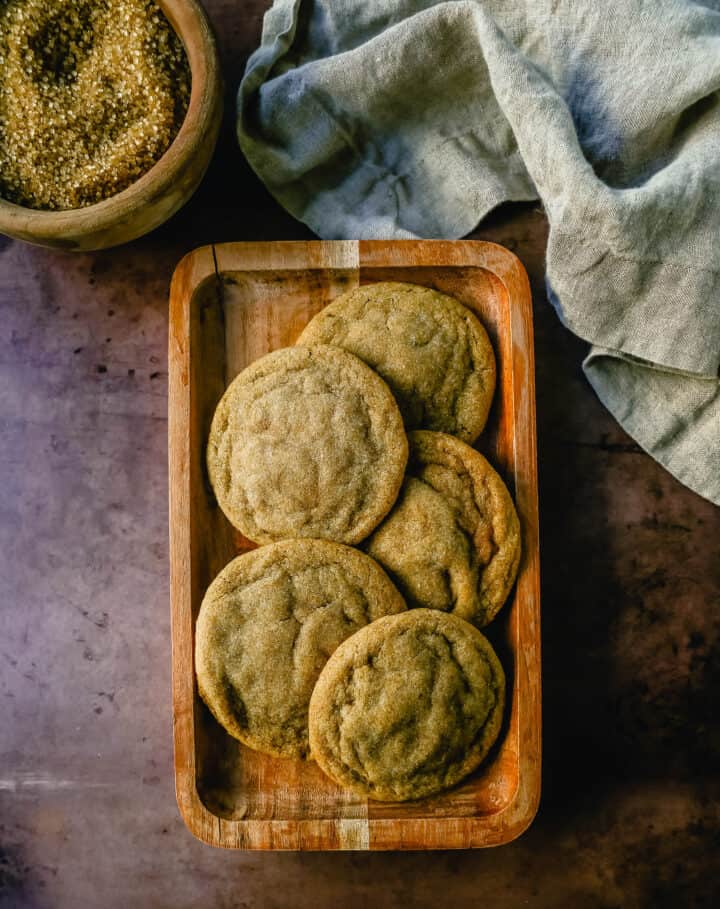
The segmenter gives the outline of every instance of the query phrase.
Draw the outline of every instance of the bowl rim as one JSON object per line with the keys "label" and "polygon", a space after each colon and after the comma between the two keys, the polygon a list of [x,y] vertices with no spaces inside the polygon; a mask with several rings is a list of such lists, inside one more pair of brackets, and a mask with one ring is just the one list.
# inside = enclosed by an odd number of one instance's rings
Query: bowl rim
{"label": "bowl rim", "polygon": [[35,209],[16,204],[0,197],[0,233],[12,235],[20,231],[40,237],[50,237],[70,229],[74,235],[98,232],[112,227],[148,202],[160,197],[177,180],[211,128],[215,114],[214,99],[220,84],[220,66],[214,36],[205,12],[198,0],[155,0],[185,48],[191,75],[191,92],[186,113],[179,130],[167,149],[152,167],[126,188],[104,200],[81,208],[58,210]]}

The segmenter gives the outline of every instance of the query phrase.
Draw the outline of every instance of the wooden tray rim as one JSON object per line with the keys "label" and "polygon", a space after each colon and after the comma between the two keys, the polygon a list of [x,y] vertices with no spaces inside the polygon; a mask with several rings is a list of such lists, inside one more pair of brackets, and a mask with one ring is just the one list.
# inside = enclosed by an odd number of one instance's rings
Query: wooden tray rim
{"label": "wooden tray rim", "polygon": [[[185,255],[176,268],[171,282],[168,351],[169,389],[169,454],[170,586],[172,633],[173,720],[176,796],[181,815],[192,834],[208,845],[239,849],[325,850],[346,849],[375,850],[457,849],[499,845],[515,839],[530,826],[539,806],[541,777],[540,629],[539,625],[540,596],[533,326],[530,289],[526,271],[518,258],[506,248],[490,242],[466,240],[370,241],[291,241],[226,243],[201,247]],[[534,682],[519,705],[519,780],[514,796],[502,811],[481,817],[364,819],[228,820],[211,813],[199,798],[195,782],[194,714],[195,702],[193,673],[186,670],[193,665],[191,586],[189,582],[191,543],[190,510],[191,491],[174,481],[188,476],[192,455],[190,433],[190,302],[201,283],[226,271],[246,271],[347,268],[350,259],[356,268],[443,266],[483,268],[501,280],[509,296],[512,359],[521,348],[527,382],[524,395],[515,383],[516,369],[512,368],[515,426],[525,425],[528,431],[514,434],[516,499],[522,498],[526,547],[522,576],[530,614],[526,618],[531,627],[530,647],[516,654],[516,675],[522,660],[525,672],[534,674]],[[532,723],[523,723],[525,711],[534,718]]]}

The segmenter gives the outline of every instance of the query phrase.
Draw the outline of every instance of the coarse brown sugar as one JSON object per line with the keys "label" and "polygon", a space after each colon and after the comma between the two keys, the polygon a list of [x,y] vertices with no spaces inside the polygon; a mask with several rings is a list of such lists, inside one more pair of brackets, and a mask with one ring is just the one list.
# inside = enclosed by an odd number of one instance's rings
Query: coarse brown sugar
{"label": "coarse brown sugar", "polygon": [[8,0],[0,3],[0,198],[35,209],[66,210],[94,204],[123,190],[150,169],[166,151],[182,124],[188,105],[191,77],[184,48],[155,0]]}

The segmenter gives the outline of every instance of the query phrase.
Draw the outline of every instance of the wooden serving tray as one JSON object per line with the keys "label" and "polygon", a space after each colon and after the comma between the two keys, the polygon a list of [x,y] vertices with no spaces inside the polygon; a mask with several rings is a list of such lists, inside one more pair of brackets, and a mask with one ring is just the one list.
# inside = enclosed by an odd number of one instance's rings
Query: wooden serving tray
{"label": "wooden serving tray", "polygon": [[[527,275],[517,258],[499,245],[470,241],[319,242],[236,243],[201,248],[185,257],[176,269],[171,288],[169,348],[169,455],[171,592],[176,793],[180,810],[190,830],[205,843],[228,848],[318,850],[442,849],[490,846],[510,841],[528,828],[539,801],[541,756],[539,574],[534,372],[531,302]],[[403,804],[369,802],[332,784],[314,764],[271,758],[246,748],[225,733],[198,698],[193,661],[195,620],[207,585],[234,555],[255,546],[230,526],[217,505],[207,479],[204,453],[212,413],[226,386],[243,367],[272,349],[292,345],[309,319],[336,295],[356,284],[396,279],[434,287],[455,297],[477,312],[491,335],[498,363],[498,385],[489,423],[478,445],[506,480],[516,502],[523,533],[523,557],[513,597],[486,631],[498,651],[509,680],[504,731],[487,761],[465,783],[448,792],[426,800]]]}

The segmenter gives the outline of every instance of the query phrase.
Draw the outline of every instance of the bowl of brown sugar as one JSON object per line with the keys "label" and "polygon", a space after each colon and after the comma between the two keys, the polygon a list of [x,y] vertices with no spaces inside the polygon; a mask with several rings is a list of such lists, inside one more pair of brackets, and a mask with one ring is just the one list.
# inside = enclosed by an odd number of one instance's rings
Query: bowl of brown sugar
{"label": "bowl of brown sugar", "polygon": [[196,0],[6,0],[0,3],[0,233],[38,244],[80,251],[116,246],[149,232],[173,215],[195,191],[208,165],[216,143],[222,112],[222,84],[215,42],[203,9]]}

